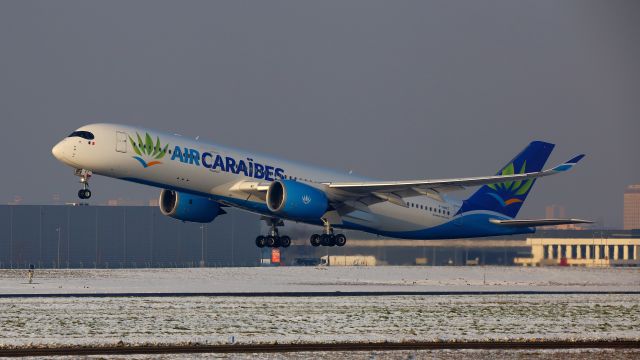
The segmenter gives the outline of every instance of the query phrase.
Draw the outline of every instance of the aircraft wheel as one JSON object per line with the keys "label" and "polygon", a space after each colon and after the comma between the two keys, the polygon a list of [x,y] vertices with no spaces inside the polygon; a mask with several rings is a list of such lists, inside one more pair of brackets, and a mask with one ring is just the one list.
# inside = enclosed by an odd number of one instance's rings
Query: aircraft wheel
{"label": "aircraft wheel", "polygon": [[264,236],[257,236],[255,242],[257,247],[262,248],[266,245],[266,240]]}
{"label": "aircraft wheel", "polygon": [[266,245],[269,247],[278,247],[278,238],[270,235],[266,237]]}
{"label": "aircraft wheel", "polygon": [[335,244],[340,247],[344,246],[345,245],[347,240],[345,235],[341,234],[339,234],[335,236]]}
{"label": "aircraft wheel", "polygon": [[284,236],[280,237],[280,245],[285,248],[289,247],[291,244],[291,238],[288,236]]}
{"label": "aircraft wheel", "polygon": [[331,247],[332,247],[336,245],[336,237],[333,235],[328,235],[327,238],[327,245]]}
{"label": "aircraft wheel", "polygon": [[89,199],[91,196],[91,191],[88,189],[82,189],[78,191],[78,197],[81,199]]}
{"label": "aircraft wheel", "polygon": [[317,247],[321,245],[320,240],[320,236],[317,234],[312,234],[310,238],[310,242],[312,246]]}

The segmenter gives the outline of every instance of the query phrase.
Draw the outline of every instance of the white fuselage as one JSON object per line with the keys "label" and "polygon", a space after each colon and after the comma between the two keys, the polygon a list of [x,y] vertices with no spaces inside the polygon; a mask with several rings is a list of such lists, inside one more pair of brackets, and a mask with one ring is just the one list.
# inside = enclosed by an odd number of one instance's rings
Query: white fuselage
{"label": "white fuselage", "polygon": [[[81,137],[67,137],[54,147],[53,153],[59,160],[76,169],[85,169],[101,175],[212,198],[223,204],[240,208],[267,216],[276,216],[266,208],[264,199],[241,191],[234,191],[233,186],[244,180],[271,182],[277,178],[293,179],[314,186],[329,182],[364,180],[360,177],[297,163],[262,154],[238,150],[177,135],[171,135],[143,128],[111,124],[91,124],[77,130],[90,132],[96,137],[92,141]],[[459,204],[448,200],[442,201],[424,196],[405,198],[409,206],[405,207],[384,201],[368,205],[356,202],[351,203],[353,210],[342,216],[342,222],[332,224],[336,227],[359,229],[379,234],[410,238],[424,238],[424,236],[413,236],[413,232],[450,222],[459,208]],[[168,151],[159,159],[154,158],[164,147]],[[145,147],[147,133],[151,139],[152,147]]]}

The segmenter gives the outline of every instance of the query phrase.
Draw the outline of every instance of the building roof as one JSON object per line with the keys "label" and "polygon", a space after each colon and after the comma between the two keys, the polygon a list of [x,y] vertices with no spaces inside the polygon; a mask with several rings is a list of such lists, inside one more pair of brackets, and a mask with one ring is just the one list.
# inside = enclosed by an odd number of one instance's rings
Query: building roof
{"label": "building roof", "polygon": [[632,184],[634,185],[629,185],[625,191],[625,194],[640,193],[640,184]]}

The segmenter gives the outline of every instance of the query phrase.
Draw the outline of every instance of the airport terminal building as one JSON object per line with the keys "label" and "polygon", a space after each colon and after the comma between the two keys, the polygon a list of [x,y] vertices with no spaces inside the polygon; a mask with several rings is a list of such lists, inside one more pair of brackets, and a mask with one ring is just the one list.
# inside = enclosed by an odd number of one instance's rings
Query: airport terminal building
{"label": "airport terminal building", "polygon": [[[2,205],[0,212],[0,268],[27,268],[31,264],[39,268],[114,268],[228,266],[257,266],[271,258],[271,248],[258,249],[254,242],[256,235],[266,233],[266,229],[259,216],[239,210],[224,208],[228,213],[203,226],[198,223],[187,223],[162,215],[157,206]],[[280,231],[292,237],[292,247],[280,250],[281,265],[316,264],[325,256],[374,256],[376,265],[528,265],[639,266],[640,234],[637,230],[540,230],[536,233],[477,239],[443,240],[408,240],[388,239],[356,231],[346,231],[349,241],[345,247],[312,247],[309,243],[309,235],[318,230],[311,226],[288,223]],[[584,246],[593,244],[602,246],[597,248]]]}

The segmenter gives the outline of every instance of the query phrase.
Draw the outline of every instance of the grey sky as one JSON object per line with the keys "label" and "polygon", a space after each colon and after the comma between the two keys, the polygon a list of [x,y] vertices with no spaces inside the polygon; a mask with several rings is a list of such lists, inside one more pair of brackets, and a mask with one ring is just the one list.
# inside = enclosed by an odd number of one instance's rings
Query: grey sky
{"label": "grey sky", "polygon": [[[141,125],[321,165],[385,179],[435,178],[492,174],[530,141],[536,139],[558,143],[550,163],[561,162],[582,151],[588,155],[573,172],[539,181],[519,216],[540,217],[546,204],[564,204],[569,216],[603,220],[607,226],[621,226],[622,193],[626,185],[640,181],[640,2],[604,1],[351,1],[99,1],[0,1],[0,148],[7,164],[0,180],[0,201],[5,202],[20,194],[26,203],[49,203],[53,193],[60,193],[63,200],[73,200],[79,186],[71,170],[51,157],[50,147],[70,131],[86,123],[105,121]],[[157,196],[157,190],[106,178],[94,178],[92,186],[96,203],[111,198],[147,199]]]}

